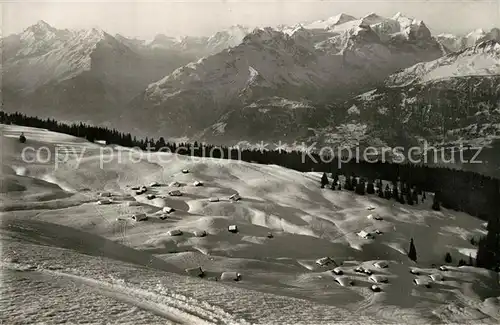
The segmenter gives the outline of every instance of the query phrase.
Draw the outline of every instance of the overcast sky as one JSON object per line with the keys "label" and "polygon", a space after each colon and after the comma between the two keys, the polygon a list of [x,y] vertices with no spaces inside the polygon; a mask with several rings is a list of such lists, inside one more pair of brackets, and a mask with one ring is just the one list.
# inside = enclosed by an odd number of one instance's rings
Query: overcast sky
{"label": "overcast sky", "polygon": [[324,19],[342,12],[356,16],[362,16],[371,12],[390,17],[399,12],[424,21],[433,33],[449,32],[454,33],[465,33],[477,28],[487,29],[500,26],[500,0],[450,0],[438,1],[410,0],[406,1],[390,0],[383,1],[369,0],[346,0],[340,1],[324,0],[263,0],[257,1],[235,0],[230,1],[212,0],[122,1],[34,1],[17,0],[2,3],[2,29],[5,35],[19,32],[40,20],[44,20],[51,25],[58,28],[82,28],[99,27],[112,34],[119,33],[129,37],[150,38],[159,33],[175,36],[188,35],[209,35],[223,28],[236,24],[251,26],[274,26],[278,24],[294,24],[300,22]]}

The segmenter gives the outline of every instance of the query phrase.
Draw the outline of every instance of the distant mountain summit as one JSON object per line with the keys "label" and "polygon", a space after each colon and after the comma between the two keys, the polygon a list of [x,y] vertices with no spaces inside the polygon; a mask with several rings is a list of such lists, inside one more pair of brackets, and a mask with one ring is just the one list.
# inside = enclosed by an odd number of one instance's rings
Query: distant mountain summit
{"label": "distant mountain summit", "polygon": [[329,29],[337,25],[339,25],[352,21],[356,20],[356,18],[350,15],[344,14],[346,13],[342,13],[335,16],[333,16],[325,20],[319,20],[311,23],[307,23],[301,24],[304,28],[309,29]]}
{"label": "distant mountain summit", "polygon": [[[424,23],[398,15],[393,18],[386,18],[373,14],[358,19],[342,14],[323,21],[278,28],[257,28],[246,34],[238,45],[224,50],[178,69],[169,75],[147,87],[144,93],[135,98],[130,107],[141,111],[146,110],[159,118],[161,127],[179,135],[194,136],[200,131],[220,122],[220,117],[230,112],[234,116],[266,102],[278,102],[268,98],[282,98],[286,101],[302,101],[306,99],[323,105],[329,101],[345,97],[347,93],[359,92],[386,79],[390,74],[419,62],[437,59],[442,55],[440,45],[433,39]],[[269,115],[265,129],[256,125],[257,132],[267,132],[277,123],[276,118]],[[221,139],[239,138],[238,129],[229,127]],[[289,105],[264,105],[273,108],[273,112],[288,109]],[[254,123],[249,114],[245,113],[248,117],[245,123]],[[285,137],[294,137],[294,132],[286,132]],[[314,116],[321,118],[321,114],[315,112]],[[139,114],[133,120],[141,121]],[[266,115],[271,110],[262,110]],[[220,36],[213,39],[227,39]],[[305,119],[300,125],[306,125]]]}
{"label": "distant mountain summit", "polygon": [[500,42],[500,28],[492,28],[489,32],[482,29],[477,29],[471,32],[464,36],[459,36],[451,34],[441,34],[436,36],[436,38],[445,48],[447,53],[452,52],[456,52],[464,49],[468,47],[471,47],[482,42],[490,40]]}
{"label": "distant mountain summit", "polygon": [[[389,18],[373,13],[358,18],[343,13],[326,19],[287,26],[251,28],[237,24],[210,36],[194,37],[172,37],[158,33],[152,40],[133,39],[120,35],[113,36],[99,29],[73,31],[57,29],[42,21],[17,34],[2,39],[3,109],[68,120],[80,120],[100,124],[107,123],[141,135],[181,137],[231,144],[258,136],[260,140],[295,141],[354,144],[364,142],[383,144],[414,143],[420,140],[447,141],[457,134],[468,139],[476,139],[482,134],[495,135],[495,123],[489,122],[487,129],[482,129],[484,114],[495,115],[500,60],[498,53],[499,29],[477,30],[463,36],[447,34],[433,35],[424,22],[398,13]],[[473,98],[470,111],[462,111],[462,102],[467,96]]]}
{"label": "distant mountain summit", "polygon": [[217,32],[211,36],[191,37],[193,36],[176,37],[172,37],[162,34],[158,34],[151,40],[145,42],[144,44],[149,47],[163,49],[181,51],[185,53],[189,53],[197,58],[201,58],[210,55],[215,54],[227,48],[237,46],[252,29],[241,25],[235,25]]}
{"label": "distant mountain summit", "polygon": [[494,40],[488,40],[456,52],[451,53],[436,60],[417,64],[391,76],[388,80],[388,85],[393,86],[404,86],[409,84],[429,82],[433,80],[446,79],[457,77],[478,76],[485,76],[500,75],[500,44]]}
{"label": "distant mountain summit", "polygon": [[2,110],[19,110],[41,116],[52,116],[63,119],[80,119],[97,123],[107,119],[111,121],[118,115],[116,110],[149,84],[178,67],[189,62],[191,58],[175,53],[164,51],[156,56],[145,53],[141,42],[134,41],[121,36],[113,36],[100,29],[94,28],[86,30],[58,30],[42,20],[22,32],[3,39],[2,90],[3,103]]}
{"label": "distant mountain summit", "polygon": [[[424,140],[433,145],[446,146],[458,145],[489,146],[500,138],[500,44],[492,40],[488,40],[429,62],[419,63],[389,76],[384,85],[356,96],[344,103],[346,119],[334,126],[318,129],[312,140],[329,142],[339,146],[345,144],[342,137],[350,134],[356,137],[356,144],[381,146],[411,146],[420,145]],[[479,166],[467,166],[467,168],[477,168],[479,172],[494,172],[486,165]],[[491,166],[498,166],[500,156],[496,154],[489,156]],[[350,133],[344,132],[350,128]]]}

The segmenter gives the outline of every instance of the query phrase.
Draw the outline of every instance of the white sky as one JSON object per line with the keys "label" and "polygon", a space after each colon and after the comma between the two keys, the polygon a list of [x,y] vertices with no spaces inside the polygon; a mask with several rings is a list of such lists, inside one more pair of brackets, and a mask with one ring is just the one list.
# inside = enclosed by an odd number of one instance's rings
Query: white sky
{"label": "white sky", "polygon": [[393,0],[335,0],[274,0],[247,1],[239,0],[225,1],[221,0],[133,1],[34,1],[16,0],[14,1],[2,1],[2,30],[5,35],[19,32],[40,20],[44,20],[51,25],[58,28],[82,28],[99,27],[112,34],[119,33],[129,37],[152,38],[155,34],[162,33],[173,36],[188,35],[209,35],[230,25],[239,24],[250,26],[274,26],[278,24],[294,24],[299,22],[324,19],[342,12],[360,17],[371,12],[388,17],[392,16],[399,11],[408,16],[423,20],[434,33],[448,32],[453,33],[465,33],[477,28],[489,29],[493,27],[500,27],[500,0],[447,0],[443,1],[431,0],[411,0],[407,1]]}

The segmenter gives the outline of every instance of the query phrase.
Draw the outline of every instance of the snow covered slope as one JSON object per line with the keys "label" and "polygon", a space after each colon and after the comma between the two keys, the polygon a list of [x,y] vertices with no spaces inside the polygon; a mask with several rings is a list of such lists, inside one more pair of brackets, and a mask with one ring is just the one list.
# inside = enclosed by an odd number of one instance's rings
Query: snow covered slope
{"label": "snow covered slope", "polygon": [[386,85],[393,86],[404,86],[413,83],[423,83],[434,80],[447,79],[455,77],[484,76],[500,75],[500,44],[495,41],[485,41],[466,49],[448,55],[433,61],[420,63],[406,69],[389,77]]}
{"label": "snow covered slope", "polygon": [[490,40],[500,42],[500,29],[496,28],[493,28],[489,31],[484,31],[483,29],[479,29],[472,31],[466,35],[463,36],[450,34],[441,34],[436,36],[437,41],[442,44],[445,48],[447,52],[456,52],[464,49],[468,47],[472,47],[482,42]]}
{"label": "snow covered slope", "polygon": [[[441,265],[446,252],[450,252],[455,263],[461,258],[465,259],[476,250],[469,242],[470,237],[484,234],[482,221],[465,214],[444,209],[439,212],[431,211],[432,194],[425,202],[412,207],[369,196],[357,196],[350,192],[319,189],[319,173],[301,173],[276,166],[258,165],[236,161],[209,159],[197,159],[171,154],[141,154],[125,148],[101,147],[72,137],[37,129],[2,125],[2,167],[4,171],[0,196],[4,213],[1,218],[0,234],[2,242],[2,298],[1,320],[10,323],[26,319],[36,322],[90,322],[103,321],[140,324],[165,323],[208,324],[256,324],[409,323],[497,323],[499,289],[495,274],[481,269],[449,266],[447,271],[438,271],[431,264]],[[64,147],[75,154],[58,158],[29,163],[19,158],[25,146],[50,151]],[[315,260],[330,255],[355,286],[347,287],[339,285],[328,267],[320,267]],[[388,278],[388,283],[380,284],[381,293],[371,292],[369,276],[353,271],[360,265]],[[153,183],[158,181],[159,187],[148,187],[148,194],[155,194],[158,198],[149,200],[131,190],[131,186]],[[413,278],[429,279],[435,272],[444,276],[444,281],[432,282],[430,288],[416,287]],[[410,238],[414,238],[418,256],[418,263],[408,261],[406,251]],[[225,270],[241,273],[241,281],[215,281]],[[184,269],[199,266],[206,272],[206,278],[200,279],[186,275]],[[112,205],[96,205],[101,191],[111,192]],[[41,200],[32,193],[42,186],[54,196]],[[381,233],[371,240],[355,235],[361,230]],[[136,222],[131,219],[133,213],[146,213],[149,220]],[[162,206],[172,206],[175,210],[162,221]],[[20,132],[25,132],[28,141],[21,145],[16,139]],[[379,261],[387,262],[388,268],[379,269],[373,264]],[[180,236],[168,236],[168,230],[182,230]],[[229,225],[237,225],[239,232],[231,233],[227,231]],[[242,196],[240,201],[228,200],[233,193]],[[194,231],[206,231],[206,237],[195,237]],[[179,190],[183,196],[168,196],[173,189]],[[383,217],[380,221],[367,216],[375,213]],[[410,274],[410,269],[419,269],[419,275]],[[196,180],[203,182],[204,186],[193,186]],[[76,295],[79,308],[73,308]]]}

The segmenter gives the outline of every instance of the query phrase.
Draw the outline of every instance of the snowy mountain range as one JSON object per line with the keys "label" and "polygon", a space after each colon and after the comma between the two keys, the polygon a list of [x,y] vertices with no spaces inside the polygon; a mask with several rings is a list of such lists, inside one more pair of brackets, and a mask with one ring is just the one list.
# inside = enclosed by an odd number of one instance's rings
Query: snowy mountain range
{"label": "snowy mountain range", "polygon": [[[439,58],[443,54],[440,45],[431,35],[424,23],[407,18],[399,14],[389,20],[373,14],[357,20],[350,16],[341,15],[320,23],[287,27],[255,29],[245,37],[239,45],[182,67],[155,83],[148,86],[145,91],[133,101],[132,106],[147,109],[163,121],[162,127],[187,136],[194,136],[199,130],[210,126],[210,122],[220,125],[219,119],[227,114],[246,115],[240,111],[257,106],[268,98],[281,97],[288,101],[302,101],[308,97],[318,104],[328,103],[334,98],[338,98],[367,89],[381,82],[392,73],[420,62]],[[267,124],[261,129],[254,129],[255,133],[272,129],[273,124]],[[272,117],[268,123],[277,122]],[[286,109],[273,105],[274,109]],[[237,139],[238,134],[228,136]],[[292,137],[296,134],[286,134]],[[139,113],[136,120],[140,119]]]}
{"label": "snowy mountain range", "polygon": [[117,114],[116,109],[128,101],[150,83],[171,72],[180,65],[188,63],[192,58],[178,52],[166,50],[155,52],[133,47],[118,38],[98,29],[75,31],[59,30],[41,21],[19,34],[6,37],[2,41],[3,109],[23,111],[42,116],[53,116],[67,120],[79,119],[84,121],[101,122]]}
{"label": "snowy mountain range", "polygon": [[3,109],[10,111],[22,111],[41,116],[54,116],[61,119],[73,120],[77,119],[94,123],[101,123],[107,120],[111,126],[121,114],[119,110],[151,83],[157,81],[177,68],[213,51],[217,51],[217,47],[226,47],[225,42],[235,42],[233,35],[222,31],[206,42],[202,50],[197,51],[187,38],[173,42],[171,47],[166,46],[166,37],[160,35],[151,42],[128,38],[121,35],[113,36],[100,29],[80,30],[59,30],[40,20],[38,23],[25,29],[22,33],[11,35],[2,39],[2,70],[3,82],[2,87]]}
{"label": "snowy mountain range", "polygon": [[[499,29],[477,30],[463,36],[445,34],[433,36],[424,22],[398,14],[388,19],[373,13],[360,18],[342,14],[322,20],[294,25],[251,29],[243,26],[234,26],[208,37],[189,37],[175,38],[160,34],[148,41],[113,35],[97,29],[79,31],[59,30],[42,21],[20,33],[2,39],[3,109],[68,120],[79,120],[121,128],[142,135],[180,137],[229,144],[245,141],[264,140],[342,142],[357,143],[365,137],[388,146],[401,142],[401,136],[369,137],[370,132],[393,134],[405,133],[403,138],[415,142],[420,136],[443,142],[447,135],[430,124],[425,125],[427,133],[408,128],[403,131],[396,129],[392,122],[380,118],[373,110],[385,112],[386,101],[399,102],[397,117],[408,111],[406,103],[439,102],[453,93],[481,104],[486,98],[475,94],[488,94],[490,111],[495,112],[500,60],[498,53]],[[449,117],[447,131],[469,126],[469,114]],[[436,85],[447,90],[429,97],[428,92],[436,90]],[[427,116],[434,116],[439,110],[432,104]],[[485,132],[490,136],[496,136],[494,125]]]}
{"label": "snowy mountain range", "polygon": [[[415,136],[431,141],[465,141],[476,140],[480,137],[495,137],[500,135],[500,43],[490,40],[460,51],[452,53],[433,61],[420,63],[392,75],[386,79],[385,85],[356,97],[349,103],[351,110],[350,118],[361,123],[372,123],[379,124],[368,128],[378,133],[388,124],[388,119],[393,119],[392,124],[397,125],[397,129],[408,136],[408,140],[416,140]],[[391,133],[396,129],[390,128]]]}
{"label": "snowy mountain range", "polygon": [[338,123],[317,130],[308,140],[328,143],[335,146],[347,145],[376,146],[420,146],[425,141],[429,144],[441,147],[457,147],[461,145],[468,147],[483,148],[481,152],[484,163],[457,167],[465,167],[480,172],[500,176],[500,156],[498,151],[500,135],[500,43],[490,40],[429,62],[422,62],[392,75],[386,79],[385,84],[344,102],[342,106],[349,108],[336,115]]}
{"label": "snowy mountain range", "polygon": [[486,31],[482,29],[478,29],[471,32],[464,36],[459,36],[451,34],[441,34],[436,36],[436,39],[450,52],[455,52],[463,49],[469,47],[471,47],[481,42],[491,40],[495,41],[500,42],[500,28],[494,28],[489,31]]}

